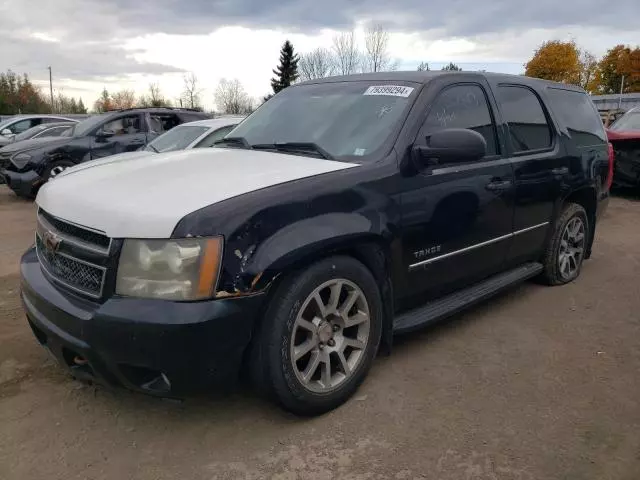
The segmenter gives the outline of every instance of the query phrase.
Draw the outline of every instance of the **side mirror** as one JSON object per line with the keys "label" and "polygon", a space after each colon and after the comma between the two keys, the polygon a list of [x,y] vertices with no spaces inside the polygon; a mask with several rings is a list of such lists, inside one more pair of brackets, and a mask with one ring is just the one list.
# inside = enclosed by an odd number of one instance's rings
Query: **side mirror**
{"label": "side mirror", "polygon": [[98,130],[100,131],[96,132],[96,137],[97,141],[104,141],[108,138],[113,137],[116,133],[110,130]]}
{"label": "side mirror", "polygon": [[446,129],[436,132],[427,138],[427,146],[414,146],[412,150],[412,159],[414,164],[418,170],[422,170],[426,168],[445,164],[469,162],[478,160],[482,158],[486,155],[487,146],[484,138],[481,134],[469,129]]}
{"label": "side mirror", "polygon": [[13,132],[9,129],[3,129],[0,133],[0,135],[11,138],[12,137],[14,136]]}

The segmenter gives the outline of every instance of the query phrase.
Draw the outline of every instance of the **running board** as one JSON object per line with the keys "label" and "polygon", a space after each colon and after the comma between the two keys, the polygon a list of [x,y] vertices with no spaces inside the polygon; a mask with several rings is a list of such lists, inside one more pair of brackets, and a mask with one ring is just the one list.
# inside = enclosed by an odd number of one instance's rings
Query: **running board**
{"label": "running board", "polygon": [[543,269],[543,265],[539,263],[528,263],[517,268],[494,276],[475,285],[453,293],[419,308],[411,310],[398,316],[394,319],[393,334],[405,333],[419,329],[431,323],[447,318],[508,288],[540,274]]}

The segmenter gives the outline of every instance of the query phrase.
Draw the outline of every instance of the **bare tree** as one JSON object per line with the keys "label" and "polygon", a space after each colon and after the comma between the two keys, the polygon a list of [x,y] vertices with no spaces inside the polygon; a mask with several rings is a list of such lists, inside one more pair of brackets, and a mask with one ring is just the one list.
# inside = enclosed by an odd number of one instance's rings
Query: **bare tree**
{"label": "bare tree", "polygon": [[347,75],[357,72],[360,66],[361,60],[361,56],[358,50],[354,31],[349,32],[344,32],[334,36],[332,49],[335,56],[336,70],[338,74]]}
{"label": "bare tree", "polygon": [[199,86],[198,79],[196,75],[192,72],[191,72],[184,75],[183,79],[184,83],[184,89],[182,95],[184,106],[188,108],[199,109],[201,108],[201,103],[200,99],[202,90]]}
{"label": "bare tree", "polygon": [[111,98],[112,102],[112,109],[125,109],[134,108],[136,101],[134,92],[131,90],[127,90],[125,89],[113,94]]}
{"label": "bare tree", "polygon": [[377,72],[386,70],[395,69],[394,63],[391,59],[388,50],[389,34],[381,25],[378,24],[368,27],[365,38],[365,63],[368,71]]}
{"label": "bare tree", "polygon": [[336,68],[335,58],[330,51],[324,48],[320,47],[306,54],[301,55],[298,65],[299,77],[301,81],[327,77],[333,74]]}
{"label": "bare tree", "polygon": [[591,52],[584,50],[579,50],[580,72],[580,86],[589,92],[596,91],[598,71],[598,62],[595,56]]}
{"label": "bare tree", "polygon": [[244,89],[243,85],[237,79],[227,80],[223,78],[219,83],[216,89],[214,96],[217,107],[221,113],[228,114],[239,114],[250,113],[253,109],[253,102]]}

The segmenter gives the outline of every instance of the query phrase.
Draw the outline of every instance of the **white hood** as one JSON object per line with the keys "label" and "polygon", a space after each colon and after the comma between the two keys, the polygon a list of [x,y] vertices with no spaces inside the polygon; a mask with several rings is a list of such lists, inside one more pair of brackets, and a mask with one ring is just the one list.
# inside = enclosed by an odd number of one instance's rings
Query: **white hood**
{"label": "white hood", "polygon": [[105,232],[111,238],[169,238],[177,223],[186,215],[211,204],[262,188],[303,178],[357,166],[357,165],[304,156],[226,148],[210,148],[128,157],[125,161],[105,162],[96,168],[79,169],[71,174],[58,177],[41,188],[36,199],[37,205],[52,215],[68,221]]}
{"label": "white hood", "polygon": [[69,168],[58,174],[57,178],[82,170],[102,165],[131,160],[135,158],[147,157],[155,153],[144,150],[139,151],[125,152],[98,159],[87,161]]}

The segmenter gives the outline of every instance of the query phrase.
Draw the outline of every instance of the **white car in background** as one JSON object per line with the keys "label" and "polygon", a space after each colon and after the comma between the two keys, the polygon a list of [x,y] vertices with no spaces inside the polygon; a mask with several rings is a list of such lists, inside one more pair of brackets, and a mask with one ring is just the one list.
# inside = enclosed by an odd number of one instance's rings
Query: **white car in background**
{"label": "white car in background", "polygon": [[82,163],[66,169],[55,177],[65,176],[74,172],[101,165],[114,163],[172,151],[212,147],[216,141],[220,140],[238,125],[246,117],[242,116],[226,116],[212,119],[202,120],[185,123],[177,126],[157,137],[140,150],[118,154]]}

